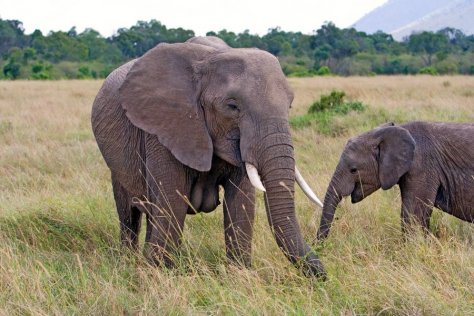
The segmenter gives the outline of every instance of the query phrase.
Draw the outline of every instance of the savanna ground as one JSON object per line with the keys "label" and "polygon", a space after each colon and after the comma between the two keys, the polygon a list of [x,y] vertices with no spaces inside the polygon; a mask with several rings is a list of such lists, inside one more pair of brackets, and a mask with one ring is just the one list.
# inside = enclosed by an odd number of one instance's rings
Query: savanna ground
{"label": "savanna ground", "polygon": [[[142,257],[122,250],[118,238],[118,223],[107,169],[91,133],[89,116],[93,99],[100,86],[101,81],[15,82],[1,81],[0,86],[0,315],[98,314],[103,315],[134,314],[296,314],[301,315],[316,314],[459,315],[474,314],[474,226],[435,210],[432,220],[432,236],[415,235],[405,243],[402,238],[399,217],[400,197],[398,188],[377,192],[359,204],[342,203],[336,214],[337,218],[329,238],[317,251],[329,274],[329,281],[322,283],[306,278],[286,260],[273,239],[267,221],[261,195],[258,195],[252,269],[240,269],[226,264],[221,210],[205,215],[189,216],[186,221],[184,246],[179,251],[177,270],[165,270],[149,266]],[[366,111],[336,118],[328,124],[333,135],[320,134],[314,125],[293,130],[298,166],[317,193],[322,197],[347,138],[388,121],[399,123],[411,120],[474,121],[474,77],[394,77],[289,79],[297,94],[291,116],[303,114],[313,101],[334,89],[345,91],[349,99],[358,100],[369,106]],[[306,241],[314,240],[321,210],[314,207],[297,188],[297,213]]]}

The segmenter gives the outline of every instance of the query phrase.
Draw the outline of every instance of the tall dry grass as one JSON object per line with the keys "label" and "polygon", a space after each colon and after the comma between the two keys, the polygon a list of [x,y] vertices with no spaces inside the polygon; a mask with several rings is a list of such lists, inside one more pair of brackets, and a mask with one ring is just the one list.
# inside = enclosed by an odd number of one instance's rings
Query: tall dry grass
{"label": "tall dry grass", "polygon": [[[185,242],[179,253],[177,269],[169,271],[149,266],[140,255],[128,253],[120,248],[118,240],[118,223],[111,191],[108,171],[99,153],[90,129],[89,116],[92,102],[101,81],[61,81],[57,82],[0,82],[0,314],[10,315],[115,314],[362,314],[428,315],[474,314],[474,226],[435,210],[432,226],[433,237],[416,236],[403,243],[399,222],[400,199],[398,189],[375,193],[359,204],[342,203],[337,212],[337,218],[327,243],[316,248],[330,275],[328,282],[320,283],[303,277],[280,253],[271,235],[260,196],[257,205],[252,269],[239,269],[226,264],[223,237],[222,212],[193,216],[186,219]],[[344,90],[349,97],[369,105],[368,111],[338,118],[330,124],[338,132],[331,136],[323,136],[310,127],[294,130],[296,154],[300,168],[316,191],[322,196],[347,138],[389,120],[399,123],[410,120],[474,121],[474,77],[406,77],[397,77],[289,79],[297,94],[291,115],[303,114],[312,102],[333,89]],[[311,241],[315,236],[320,213],[297,191],[297,212],[306,240]]]}

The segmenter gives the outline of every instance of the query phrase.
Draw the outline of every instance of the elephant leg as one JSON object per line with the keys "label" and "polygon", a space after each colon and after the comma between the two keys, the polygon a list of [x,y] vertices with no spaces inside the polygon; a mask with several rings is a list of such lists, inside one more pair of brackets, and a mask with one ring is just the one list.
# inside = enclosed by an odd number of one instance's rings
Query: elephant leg
{"label": "elephant leg", "polygon": [[247,176],[243,174],[242,170],[239,170],[229,178],[225,184],[225,193],[223,206],[224,214],[224,229],[227,257],[232,261],[245,266],[250,267],[251,263],[251,246],[253,225],[255,214],[255,191]]}
{"label": "elephant leg", "polygon": [[187,199],[183,196],[189,197],[191,189],[191,180],[184,166],[163,146],[159,143],[156,137],[149,136],[147,140],[147,157],[146,161],[147,171],[146,180],[147,178],[149,204],[147,207],[147,226],[145,256],[151,261],[158,265],[163,264],[168,267],[173,267],[174,265],[172,257],[181,243],[181,238],[188,206]]}
{"label": "elephant leg", "polygon": [[120,238],[123,245],[134,249],[138,249],[138,239],[141,221],[141,211],[137,207],[131,206],[130,201],[130,195],[126,189],[122,186],[112,173],[112,181],[113,191],[120,223]]}
{"label": "elephant leg", "polygon": [[429,232],[429,225],[433,207],[436,196],[436,186],[430,184],[429,181],[423,182],[418,181],[414,184],[410,183],[406,184],[400,186],[401,190],[402,204],[401,210],[402,230],[405,233],[410,229],[413,223],[415,223],[421,226],[425,232]]}

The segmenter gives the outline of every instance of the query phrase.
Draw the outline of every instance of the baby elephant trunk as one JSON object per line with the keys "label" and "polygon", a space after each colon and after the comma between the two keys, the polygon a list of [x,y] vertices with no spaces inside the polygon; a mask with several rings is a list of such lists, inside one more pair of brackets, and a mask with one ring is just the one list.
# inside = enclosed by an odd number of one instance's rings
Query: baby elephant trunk
{"label": "baby elephant trunk", "polygon": [[323,211],[321,216],[320,225],[317,234],[317,239],[321,240],[325,239],[328,235],[334,218],[336,208],[341,201],[342,197],[350,194],[354,187],[354,183],[348,180],[348,177],[343,177],[342,169],[339,164],[334,173],[328,186],[324,200],[323,207]]}

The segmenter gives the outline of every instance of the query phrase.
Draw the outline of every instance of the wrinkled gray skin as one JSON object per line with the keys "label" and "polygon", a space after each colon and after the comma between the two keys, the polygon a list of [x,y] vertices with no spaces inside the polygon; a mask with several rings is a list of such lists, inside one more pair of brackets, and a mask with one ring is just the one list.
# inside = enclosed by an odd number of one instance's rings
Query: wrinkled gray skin
{"label": "wrinkled gray skin", "polygon": [[266,188],[265,200],[268,219],[278,244],[290,261],[302,268],[306,274],[325,277],[324,269],[316,255],[303,240],[295,215],[294,200],[295,163],[287,115],[294,96],[276,58],[259,49],[232,49],[216,37],[199,37],[180,44],[161,44],[149,51],[145,55],[122,66],[109,75],[95,99],[92,112],[92,126],[98,145],[111,172],[114,195],[120,221],[122,242],[136,249],[142,212],[147,215],[145,255],[156,264],[173,265],[170,254],[180,243],[186,214],[213,211],[219,204],[219,186],[224,187],[224,225],[227,256],[235,262],[250,267],[252,231],[255,213],[255,192],[245,172],[244,161],[253,164],[257,169]]}
{"label": "wrinkled gray skin", "polygon": [[336,208],[343,196],[351,195],[352,203],[357,203],[380,188],[387,190],[398,183],[401,192],[402,204],[401,210],[402,228],[404,232],[415,221],[428,231],[432,208],[436,207],[465,221],[474,222],[474,123],[459,124],[453,123],[412,122],[396,126],[392,123],[386,124],[349,140],[343,152],[326,192],[320,225],[317,235],[318,240],[327,238]]}

